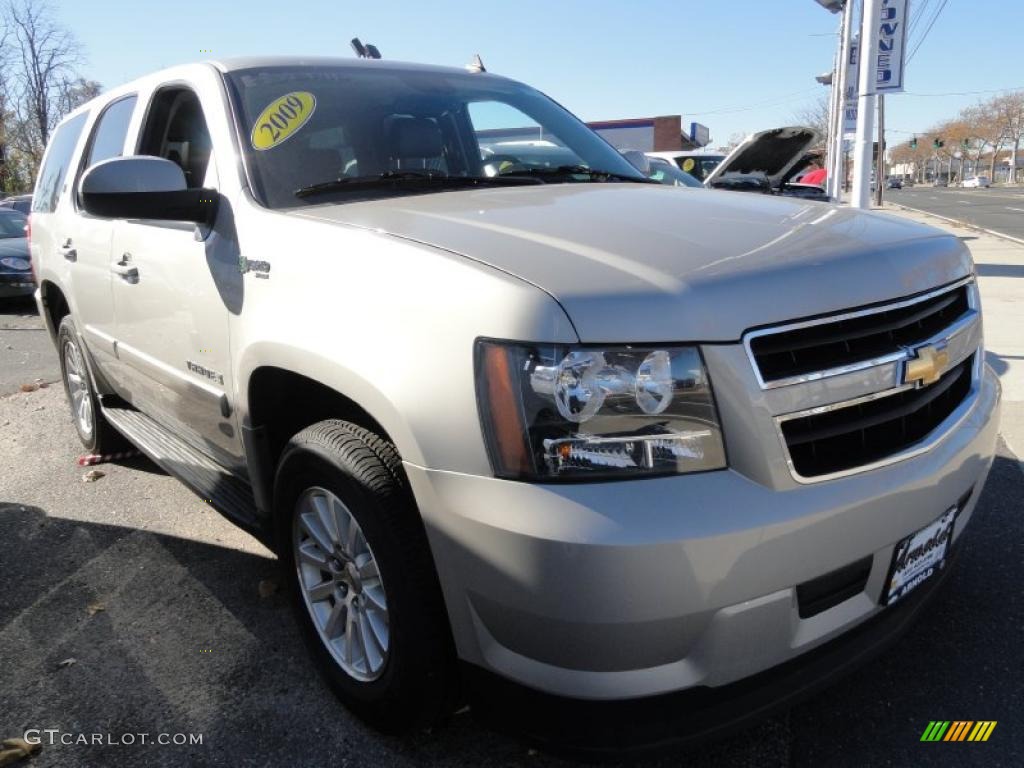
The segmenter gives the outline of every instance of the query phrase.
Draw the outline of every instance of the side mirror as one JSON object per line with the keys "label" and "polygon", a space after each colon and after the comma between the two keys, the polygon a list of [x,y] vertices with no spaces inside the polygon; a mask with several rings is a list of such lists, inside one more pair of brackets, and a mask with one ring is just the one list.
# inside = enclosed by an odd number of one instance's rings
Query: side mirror
{"label": "side mirror", "polygon": [[650,159],[642,151],[630,149],[620,151],[624,158],[645,176],[649,176],[651,172]]}
{"label": "side mirror", "polygon": [[108,159],[90,167],[83,177],[80,188],[80,196],[84,210],[95,216],[106,218],[184,221],[213,224],[220,194],[215,190],[202,188],[188,189],[183,171],[176,163],[162,158],[147,156],[130,156]]}

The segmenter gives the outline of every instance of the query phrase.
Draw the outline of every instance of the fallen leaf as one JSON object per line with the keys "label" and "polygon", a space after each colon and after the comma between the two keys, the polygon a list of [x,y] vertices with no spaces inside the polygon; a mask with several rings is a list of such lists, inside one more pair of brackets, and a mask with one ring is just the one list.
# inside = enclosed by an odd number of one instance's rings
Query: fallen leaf
{"label": "fallen leaf", "polygon": [[58,669],[62,668],[66,668],[71,666],[77,663],[77,659],[70,657],[58,663]]}
{"label": "fallen leaf", "polygon": [[98,601],[91,603],[87,606],[87,610],[90,616],[95,615],[96,613],[105,611],[106,609],[105,605],[101,602]]}
{"label": "fallen leaf", "polygon": [[39,385],[35,383],[29,383],[25,384],[20,384],[20,391],[25,393],[29,393],[35,391],[39,388]]}
{"label": "fallen leaf", "polygon": [[258,592],[260,597],[265,599],[270,597],[278,591],[278,584],[276,579],[272,578],[260,580],[258,587]]}
{"label": "fallen leaf", "polygon": [[40,743],[30,743],[20,738],[14,738],[12,739],[6,739],[2,741],[3,748],[0,752],[0,766],[10,765],[32,755],[41,749]]}
{"label": "fallen leaf", "polygon": [[38,386],[39,386],[40,389],[44,389],[48,388],[49,384],[46,382],[40,382]]}
{"label": "fallen leaf", "polygon": [[94,482],[99,479],[105,476],[105,472],[95,469],[89,471],[84,474],[82,478],[83,482]]}

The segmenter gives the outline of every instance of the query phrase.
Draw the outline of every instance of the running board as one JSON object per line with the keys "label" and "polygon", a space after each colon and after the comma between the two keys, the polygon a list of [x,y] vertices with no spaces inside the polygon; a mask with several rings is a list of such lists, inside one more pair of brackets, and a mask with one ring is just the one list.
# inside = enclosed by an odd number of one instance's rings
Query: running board
{"label": "running board", "polygon": [[250,485],[233,474],[213,460],[173,434],[150,417],[131,407],[102,406],[101,410],[107,421],[142,452],[163,469],[183,483],[223,515],[263,542],[268,543],[267,532],[260,522]]}

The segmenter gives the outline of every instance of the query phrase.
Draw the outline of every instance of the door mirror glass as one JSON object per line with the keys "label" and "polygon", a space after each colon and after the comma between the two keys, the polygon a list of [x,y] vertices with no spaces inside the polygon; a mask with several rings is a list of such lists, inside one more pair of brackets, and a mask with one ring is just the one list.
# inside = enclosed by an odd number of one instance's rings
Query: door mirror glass
{"label": "door mirror glass", "polygon": [[210,224],[213,220],[219,195],[216,190],[201,188],[188,188],[183,171],[179,165],[167,159],[148,156],[131,156],[105,160],[89,168],[83,176],[80,190],[83,208],[92,215],[106,218],[187,221]]}

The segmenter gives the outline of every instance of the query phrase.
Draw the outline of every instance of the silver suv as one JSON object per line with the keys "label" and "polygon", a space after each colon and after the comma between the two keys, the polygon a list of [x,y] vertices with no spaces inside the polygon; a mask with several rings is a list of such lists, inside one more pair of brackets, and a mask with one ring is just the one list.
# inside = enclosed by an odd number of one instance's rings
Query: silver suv
{"label": "silver suv", "polygon": [[[621,700],[750,683],[821,646],[838,650],[850,630],[890,633],[933,588],[969,522],[995,450],[999,389],[984,361],[978,294],[970,255],[956,238],[903,220],[806,201],[673,188],[650,182],[574,116],[531,87],[492,74],[378,61],[260,58],[181,66],[123,85],[72,112],[54,132],[35,190],[31,244],[41,310],[57,344],[76,429],[87,449],[102,453],[126,438],[232,519],[277,549],[313,656],[340,697],[363,715],[396,725],[437,719],[459,699],[459,666],[530,691],[574,699]],[[516,146],[556,146],[558,163],[524,162]]]}

